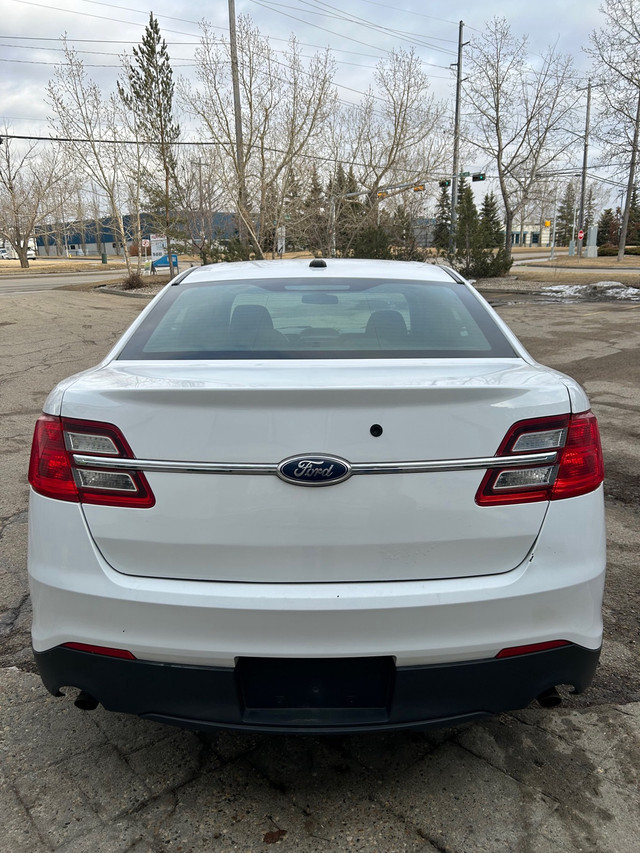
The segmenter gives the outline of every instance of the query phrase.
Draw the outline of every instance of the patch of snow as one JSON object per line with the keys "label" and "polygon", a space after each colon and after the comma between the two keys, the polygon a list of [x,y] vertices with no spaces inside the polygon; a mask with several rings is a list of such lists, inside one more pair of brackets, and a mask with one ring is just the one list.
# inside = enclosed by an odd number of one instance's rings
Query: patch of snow
{"label": "patch of snow", "polygon": [[640,287],[631,287],[616,281],[603,281],[585,285],[579,284],[553,285],[544,288],[544,292],[553,294],[563,298],[580,299],[611,299],[627,301],[640,301]]}

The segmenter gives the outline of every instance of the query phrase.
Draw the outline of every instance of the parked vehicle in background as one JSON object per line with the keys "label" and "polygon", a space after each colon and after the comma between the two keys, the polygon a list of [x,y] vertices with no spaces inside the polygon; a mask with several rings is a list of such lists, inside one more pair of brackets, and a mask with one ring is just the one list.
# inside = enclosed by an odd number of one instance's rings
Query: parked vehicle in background
{"label": "parked vehicle in background", "polygon": [[226,727],[258,731],[343,732],[445,725],[525,706],[536,698],[557,702],[556,684],[586,690],[597,665],[602,638],[601,606],[605,566],[603,467],[597,422],[578,383],[536,363],[490,306],[455,271],[416,262],[318,260],[240,263],[191,268],[168,284],[97,367],[61,382],[48,397],[35,431],[30,465],[29,570],[33,607],[33,648],[43,682],[54,695],[65,686],[78,687],[80,707],[103,707],[195,729]]}

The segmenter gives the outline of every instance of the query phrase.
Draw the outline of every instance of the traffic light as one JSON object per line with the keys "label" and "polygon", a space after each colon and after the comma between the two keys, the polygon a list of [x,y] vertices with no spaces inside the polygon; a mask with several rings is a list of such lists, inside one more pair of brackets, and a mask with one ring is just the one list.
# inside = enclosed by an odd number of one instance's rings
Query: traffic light
{"label": "traffic light", "polygon": [[424,191],[426,185],[422,184],[417,184],[413,186],[413,191],[416,192]]}
{"label": "traffic light", "polygon": [[378,191],[377,194],[377,198],[383,199],[387,197],[388,195],[389,194],[385,191]]}
{"label": "traffic light", "polygon": [[473,173],[472,176],[472,182],[479,181],[484,181],[485,179],[485,173],[483,172],[479,172],[477,173]]}
{"label": "traffic light", "polygon": [[451,183],[452,182],[448,179],[444,179],[446,180],[440,180],[438,185],[442,188],[449,187]]}

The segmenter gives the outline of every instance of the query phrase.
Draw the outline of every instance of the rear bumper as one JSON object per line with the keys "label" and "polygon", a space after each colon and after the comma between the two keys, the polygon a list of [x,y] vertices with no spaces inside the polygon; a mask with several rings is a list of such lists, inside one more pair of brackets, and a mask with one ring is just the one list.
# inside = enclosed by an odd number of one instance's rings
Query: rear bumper
{"label": "rear bumper", "polygon": [[410,728],[419,729],[463,723],[508,710],[525,707],[543,691],[558,684],[570,684],[580,693],[590,685],[601,651],[572,645],[511,658],[419,666],[395,666],[391,658],[377,658],[381,666],[367,666],[367,659],[281,660],[252,658],[234,668],[183,665],[139,660],[123,660],[61,647],[34,653],[46,689],[55,695],[64,686],[78,687],[90,694],[108,710],[136,714],[144,718],[198,730],[226,728],[251,731],[295,733],[341,733]]}

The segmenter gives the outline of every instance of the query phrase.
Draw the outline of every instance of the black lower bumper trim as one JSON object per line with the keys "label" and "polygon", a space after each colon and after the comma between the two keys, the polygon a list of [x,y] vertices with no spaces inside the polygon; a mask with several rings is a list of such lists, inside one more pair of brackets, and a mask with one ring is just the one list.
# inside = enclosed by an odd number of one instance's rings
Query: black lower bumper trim
{"label": "black lower bumper trim", "polygon": [[433,727],[457,724],[505,711],[526,707],[533,699],[553,685],[568,684],[580,693],[590,685],[601,652],[570,645],[516,657],[424,666],[394,667],[391,658],[319,659],[240,659],[239,667],[233,668],[194,666],[114,658],[59,646],[34,655],[44,684],[54,696],[63,687],[78,687],[97,699],[108,710],[131,713],[150,719],[199,730],[226,728],[268,732],[338,733]]}

